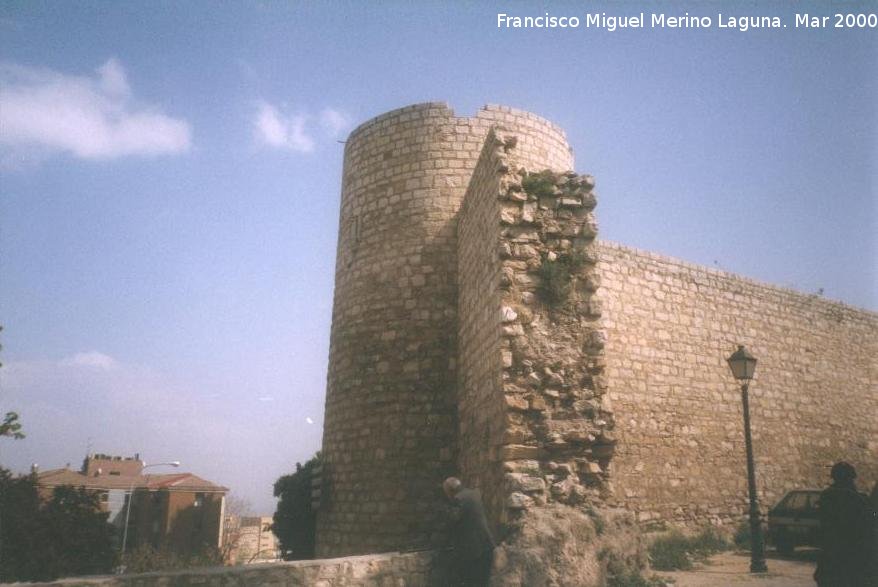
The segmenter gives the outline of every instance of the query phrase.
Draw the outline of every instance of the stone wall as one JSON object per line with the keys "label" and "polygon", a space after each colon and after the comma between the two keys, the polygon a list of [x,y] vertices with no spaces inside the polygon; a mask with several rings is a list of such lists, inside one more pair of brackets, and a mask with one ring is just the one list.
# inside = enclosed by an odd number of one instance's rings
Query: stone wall
{"label": "stone wall", "polygon": [[34,586],[99,587],[239,587],[244,586],[265,587],[397,587],[401,585],[408,587],[424,587],[443,584],[441,578],[433,575],[435,552],[394,553],[377,555],[306,561],[248,565],[233,567],[215,567],[176,571],[169,571],[117,576],[64,579],[48,583],[28,584]]}
{"label": "stone wall", "polygon": [[591,297],[597,287],[593,241],[597,228],[592,211],[596,203],[593,178],[569,172],[533,171],[519,164],[518,137],[504,129],[490,132],[468,189],[460,215],[458,237],[459,300],[458,363],[459,464],[465,483],[480,487],[489,518],[500,532],[531,504],[550,501],[583,502],[589,493],[599,495],[612,451],[613,418],[603,401],[606,393],[602,358],[603,336],[596,326],[601,311]]}
{"label": "stone wall", "polygon": [[533,114],[489,105],[472,118],[458,117],[444,104],[426,103],[391,111],[356,128],[346,142],[323,445],[325,487],[317,524],[317,552],[323,557],[411,548],[428,544],[436,527],[441,479],[456,470],[457,246],[457,214],[489,128],[498,123],[516,130],[525,164],[568,168],[572,157],[561,130]]}
{"label": "stone wall", "polygon": [[740,391],[725,360],[741,343],[758,358],[756,376],[749,393],[759,496],[764,510],[791,488],[826,486],[830,464],[842,459],[853,463],[860,473],[859,485],[867,491],[878,478],[878,315],[821,298],[759,283],[739,276],[608,243],[601,243],[598,270],[602,279],[598,295],[603,302],[608,383],[616,417],[619,442],[612,468],[616,502],[636,512],[642,522],[660,521],[729,523],[739,521],[747,505],[746,471]]}
{"label": "stone wall", "polygon": [[466,485],[480,489],[489,519],[496,525],[502,512],[503,471],[496,454],[503,442],[506,425],[501,376],[500,267],[499,263],[501,182],[507,172],[507,145],[492,131],[488,137],[468,188],[458,223],[458,273],[459,293],[458,326],[458,384],[457,399],[459,430],[458,474]]}

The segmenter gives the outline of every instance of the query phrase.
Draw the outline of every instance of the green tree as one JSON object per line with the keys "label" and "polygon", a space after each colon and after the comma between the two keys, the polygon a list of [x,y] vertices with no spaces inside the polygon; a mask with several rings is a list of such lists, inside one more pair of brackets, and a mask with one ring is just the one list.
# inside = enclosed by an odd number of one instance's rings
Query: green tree
{"label": "green tree", "polygon": [[40,502],[34,475],[22,476],[13,476],[10,471],[0,467],[0,517],[2,521],[0,528],[0,582],[36,579],[44,577],[40,572],[43,561],[37,554],[41,550],[42,535],[40,521]]}
{"label": "green tree", "polygon": [[21,439],[25,437],[25,434],[21,432],[21,425],[18,421],[19,417],[16,412],[7,412],[4,417],[3,421],[0,425],[0,437],[11,437],[15,439]]}
{"label": "green tree", "polygon": [[66,486],[56,488],[50,499],[44,502],[40,501],[35,474],[15,477],[0,467],[0,514],[3,520],[0,548],[0,581],[45,581],[60,577],[110,572],[115,563],[116,555],[112,546],[113,528],[107,521],[108,514],[101,511],[98,494],[83,489]]}
{"label": "green tree", "polygon": [[279,498],[277,509],[273,517],[272,530],[278,538],[285,560],[313,559],[315,552],[316,522],[316,512],[311,508],[312,474],[313,470],[320,462],[321,456],[319,452],[303,465],[296,463],[296,472],[281,477],[274,483],[274,496]]}
{"label": "green tree", "polygon": [[[18,421],[19,415],[15,412],[10,411],[5,413],[3,421],[0,425],[0,437],[11,437],[15,439],[21,439],[25,437],[25,435],[21,430],[21,425]],[[1,333],[4,327],[0,324],[0,331]],[[2,345],[0,345],[0,349],[2,349]],[[0,363],[0,367],[2,367],[2,363]]]}
{"label": "green tree", "polygon": [[55,489],[51,498],[42,508],[41,520],[44,526],[48,564],[52,574],[56,577],[106,573],[111,571],[115,561],[115,552],[112,546],[114,529],[108,522],[108,513],[101,511],[99,497],[96,492],[68,486],[62,486]]}

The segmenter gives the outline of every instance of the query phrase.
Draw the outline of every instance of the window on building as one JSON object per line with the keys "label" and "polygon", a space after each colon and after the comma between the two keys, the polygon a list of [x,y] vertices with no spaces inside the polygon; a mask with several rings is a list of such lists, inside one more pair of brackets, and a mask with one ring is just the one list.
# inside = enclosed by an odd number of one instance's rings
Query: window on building
{"label": "window on building", "polygon": [[103,503],[107,503],[109,500],[109,492],[107,491],[100,491],[99,494],[100,502]]}
{"label": "window on building", "polygon": [[196,493],[195,496],[193,504],[194,507],[200,507],[203,505],[204,501],[205,494],[203,493]]}

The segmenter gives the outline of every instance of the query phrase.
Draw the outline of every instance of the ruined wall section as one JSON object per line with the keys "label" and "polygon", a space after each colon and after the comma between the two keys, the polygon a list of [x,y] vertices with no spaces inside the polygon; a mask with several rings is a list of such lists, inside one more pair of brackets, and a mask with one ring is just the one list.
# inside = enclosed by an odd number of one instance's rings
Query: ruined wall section
{"label": "ruined wall section", "polygon": [[457,214],[489,128],[498,123],[514,128],[521,139],[525,163],[543,166],[568,165],[572,157],[561,129],[532,114],[490,105],[471,118],[458,117],[443,103],[423,103],[392,111],[368,121],[352,132],[346,144],[343,178],[323,444],[325,485],[317,525],[317,555],[334,556],[427,546],[439,525],[440,480],[456,470],[457,248]]}
{"label": "ruined wall section", "polygon": [[462,208],[459,224],[459,462],[465,480],[481,488],[490,521],[501,535],[521,525],[524,511],[553,502],[574,505],[596,502],[608,490],[609,464],[614,445],[612,414],[607,403],[602,352],[605,337],[598,327],[600,308],[592,296],[599,283],[595,272],[596,258],[593,242],[598,227],[592,211],[596,203],[593,178],[569,172],[535,171],[518,164],[520,148],[515,135],[500,129],[488,137]]}
{"label": "ruined wall section", "polygon": [[608,243],[601,243],[599,270],[607,340],[606,355],[610,392],[616,415],[619,443],[614,462],[615,497],[620,504],[637,512],[641,521],[736,523],[747,508],[746,470],[740,391],[724,360],[742,343],[758,358],[756,376],[749,393],[759,495],[763,509],[772,505],[790,488],[826,486],[831,463],[845,459],[858,467],[860,488],[869,489],[878,477],[878,315],[818,297],[770,286],[731,274]]}
{"label": "ruined wall section", "polygon": [[614,417],[605,399],[607,391],[602,353],[606,337],[599,327],[600,307],[592,297],[600,284],[595,271],[597,258],[594,247],[597,225],[593,211],[596,204],[593,177],[569,172],[528,172],[519,169],[507,183],[501,203],[501,351],[503,399],[507,407],[504,442],[498,455],[505,469],[503,524],[515,526],[525,511],[552,501],[573,506],[597,503],[607,491],[614,443]]}

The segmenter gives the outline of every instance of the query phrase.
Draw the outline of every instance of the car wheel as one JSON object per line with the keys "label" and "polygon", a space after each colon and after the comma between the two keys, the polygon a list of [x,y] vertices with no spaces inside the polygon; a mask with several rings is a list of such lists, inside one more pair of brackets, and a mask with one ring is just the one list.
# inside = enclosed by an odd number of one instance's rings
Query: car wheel
{"label": "car wheel", "polygon": [[779,534],[775,541],[776,549],[781,555],[788,556],[792,555],[795,549],[795,545],[791,538],[784,534]]}

